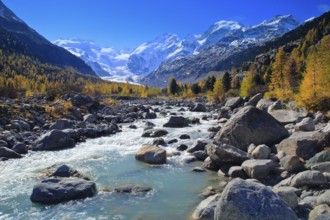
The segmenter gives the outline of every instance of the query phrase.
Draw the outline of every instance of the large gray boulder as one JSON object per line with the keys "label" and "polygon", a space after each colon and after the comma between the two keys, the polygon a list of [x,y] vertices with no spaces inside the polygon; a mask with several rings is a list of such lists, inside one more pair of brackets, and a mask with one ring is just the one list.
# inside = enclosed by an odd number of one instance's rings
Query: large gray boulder
{"label": "large gray boulder", "polygon": [[21,158],[22,156],[16,152],[6,147],[0,147],[0,157],[11,159]]}
{"label": "large gray boulder", "polygon": [[292,209],[275,193],[270,189],[272,188],[267,187],[262,184],[250,181],[246,181],[238,178],[233,180],[227,185],[222,194],[221,198],[216,207],[215,212],[214,220],[250,220],[261,219],[274,220],[287,219],[294,220],[298,219],[298,218]]}
{"label": "large gray boulder", "polygon": [[214,142],[207,144],[206,149],[207,153],[212,161],[218,165],[219,167],[225,164],[235,164],[239,165],[243,163],[244,161],[249,159],[247,153],[239,149],[228,144],[226,144],[216,141],[212,141]]}
{"label": "large gray boulder", "polygon": [[315,187],[323,185],[327,183],[327,179],[321,172],[313,170],[306,170],[308,171],[301,172],[297,174],[297,175],[293,177],[290,183],[290,186],[296,187],[296,188],[304,186],[311,187]]}
{"label": "large gray boulder", "polygon": [[150,164],[158,165],[167,163],[166,162],[166,155],[167,157],[166,151],[159,147],[154,145],[143,145],[138,151],[135,156],[136,159],[143,162]]}
{"label": "large gray boulder", "polygon": [[40,183],[34,186],[31,197],[30,198],[33,203],[48,204],[55,204],[72,200],[83,199],[89,197],[91,197],[95,195],[97,191],[95,183],[93,182],[77,178],[51,178],[44,180]]}
{"label": "large gray boulder", "polygon": [[43,135],[38,139],[36,141],[32,146],[32,150],[37,151],[47,151],[58,150],[67,148],[71,148],[75,146],[75,142],[74,141],[69,134],[66,133],[62,131],[56,129],[50,131]]}
{"label": "large gray boulder", "polygon": [[288,155],[280,159],[280,164],[283,168],[289,172],[294,173],[296,173],[302,171],[304,168],[304,164],[300,159],[298,156],[292,156]]}
{"label": "large gray boulder", "polygon": [[309,117],[305,118],[300,122],[295,125],[295,131],[314,131],[315,129],[315,127],[313,119]]}
{"label": "large gray boulder", "polygon": [[322,151],[318,153],[308,160],[306,164],[305,163],[305,167],[309,169],[314,165],[319,164],[317,163],[330,162],[330,151],[325,150],[323,151]]}
{"label": "large gray boulder", "polygon": [[288,131],[277,121],[273,117],[267,113],[261,110],[251,106],[247,106],[242,109],[230,118],[218,133],[215,137],[215,139],[228,144],[238,147],[243,150],[247,152],[247,148],[252,142],[256,145],[265,144],[270,146],[271,145],[278,143],[285,138],[289,136]]}
{"label": "large gray boulder", "polygon": [[74,122],[70,120],[64,119],[58,119],[60,120],[56,120],[50,127],[50,130],[56,129],[61,130],[63,130],[71,128],[74,126]]}
{"label": "large gray boulder", "polygon": [[142,135],[142,137],[149,137],[154,138],[164,136],[168,134],[168,131],[163,129],[147,129],[149,130],[145,130]]}
{"label": "large gray boulder", "polygon": [[185,118],[181,116],[171,116],[168,122],[162,126],[165,127],[178,128],[187,127],[189,124],[189,119]]}
{"label": "large gray boulder", "polygon": [[328,190],[320,196],[318,197],[317,201],[317,205],[320,205],[325,204],[329,206],[330,206],[330,190]]}
{"label": "large gray boulder", "polygon": [[269,175],[269,174],[276,166],[276,165],[273,161],[269,159],[263,160],[258,160],[250,159],[252,160],[247,160],[241,165],[243,168],[246,174],[251,178],[257,179],[261,179]]}
{"label": "large gray boulder", "polygon": [[214,217],[214,211],[218,201],[220,200],[221,196],[220,194],[216,194],[211,196],[210,196],[204,200],[197,206],[192,215],[192,219],[197,220],[206,220],[213,219]]}
{"label": "large gray boulder", "polygon": [[228,108],[234,109],[240,106],[243,101],[244,100],[240,97],[230,97],[232,98],[228,98],[225,104],[225,107],[230,107]]}
{"label": "large gray boulder", "polygon": [[245,105],[246,106],[256,106],[261,99],[263,98],[263,94],[261,93],[259,93],[255,95],[249,99],[250,100],[246,102]]}
{"label": "large gray boulder", "polygon": [[290,208],[295,209],[298,205],[298,199],[299,199],[297,195],[294,190],[292,190],[288,187],[281,187],[279,188],[274,188],[273,191],[280,196],[282,200],[286,202]]}
{"label": "large gray boulder", "polygon": [[306,160],[307,160],[311,158],[317,153],[321,151],[322,149],[330,144],[330,133],[327,133],[315,131],[316,132],[297,132],[293,134],[288,138],[282,141],[277,147],[278,151],[283,151],[288,155],[298,155],[296,156],[301,157]]}

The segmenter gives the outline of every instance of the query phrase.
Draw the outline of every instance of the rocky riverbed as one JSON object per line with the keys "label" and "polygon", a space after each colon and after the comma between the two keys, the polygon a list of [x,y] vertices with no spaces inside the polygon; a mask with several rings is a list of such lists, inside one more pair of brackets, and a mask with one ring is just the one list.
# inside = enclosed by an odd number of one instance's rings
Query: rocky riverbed
{"label": "rocky riverbed", "polygon": [[[330,125],[326,116],[322,112],[310,113],[303,109],[296,108],[294,104],[262,99],[261,94],[249,99],[229,98],[223,103],[216,105],[206,104],[203,99],[197,101],[126,100],[117,106],[109,106],[92,97],[78,94],[64,96],[61,101],[48,101],[43,98],[34,98],[23,100],[3,100],[0,109],[0,166],[3,170],[0,175],[2,183],[0,215],[7,219],[23,219],[27,216],[22,214],[23,210],[41,220],[44,213],[47,219],[56,219],[55,213],[65,206],[62,217],[108,219],[260,219],[327,219],[330,215],[329,201],[330,179]],[[97,205],[101,202],[110,206],[93,209],[90,205]],[[132,211],[119,211],[129,206]],[[164,205],[165,199],[172,205]],[[74,208],[67,207],[68,202]],[[148,210],[141,210],[143,205]]]}

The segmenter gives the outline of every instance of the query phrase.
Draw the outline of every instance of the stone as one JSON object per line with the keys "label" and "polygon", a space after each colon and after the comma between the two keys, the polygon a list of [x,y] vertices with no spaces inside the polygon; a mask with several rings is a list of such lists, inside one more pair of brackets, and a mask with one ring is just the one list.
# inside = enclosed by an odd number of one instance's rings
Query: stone
{"label": "stone", "polygon": [[269,107],[274,103],[274,101],[267,99],[263,99],[259,100],[256,106],[257,108],[265,112],[267,112]]}
{"label": "stone", "polygon": [[233,98],[228,98],[225,104],[225,107],[230,107],[228,108],[234,109],[238,107],[242,104],[243,100],[241,97],[231,97]]}
{"label": "stone", "polygon": [[291,173],[297,173],[303,170],[304,168],[304,164],[300,159],[298,156],[286,156],[280,159],[280,165],[287,171]]}
{"label": "stone", "polygon": [[314,171],[308,170],[299,173],[295,176],[293,177],[291,181],[290,186],[297,187],[307,186],[308,187],[318,187],[327,183],[327,179],[326,178],[321,172],[317,171]]}
{"label": "stone", "polygon": [[81,174],[76,170],[69,166],[65,164],[61,165],[51,174],[51,176],[58,177],[73,177],[82,178],[88,180],[90,179]]}
{"label": "stone", "polygon": [[66,133],[62,131],[56,129],[48,132],[36,140],[32,147],[32,150],[37,151],[47,151],[58,150],[62,149],[71,148],[75,146],[75,142],[74,141],[69,134]]}
{"label": "stone", "polygon": [[153,145],[162,145],[162,146],[166,145],[166,143],[164,139],[162,138],[155,138],[153,141]]}
{"label": "stone", "polygon": [[316,207],[317,200],[317,196],[307,196],[303,198],[299,201],[299,206],[302,207],[303,207],[310,209],[314,209],[312,208]]}
{"label": "stone", "polygon": [[0,158],[4,158],[13,159],[22,158],[22,156],[16,152],[6,147],[0,147]]}
{"label": "stone", "polygon": [[330,173],[330,162],[321,162],[323,163],[318,163],[312,166],[311,169],[313,170],[317,170],[323,173]]}
{"label": "stone", "polygon": [[268,159],[270,152],[271,154],[271,149],[266,145],[262,144],[264,145],[259,145],[255,148],[253,150],[251,154],[254,159]]}
{"label": "stone", "polygon": [[203,165],[203,167],[209,170],[218,171],[219,167],[214,161],[212,161],[210,157],[208,157],[204,160]]}
{"label": "stone", "polygon": [[280,196],[281,199],[286,202],[289,207],[294,210],[298,205],[298,199],[299,199],[297,195],[294,191],[289,188],[279,187],[281,188],[274,188],[273,191]]}
{"label": "stone", "polygon": [[178,151],[184,151],[188,149],[188,146],[184,144],[182,144],[176,148]]}
{"label": "stone", "polygon": [[8,147],[8,143],[5,141],[4,140],[0,140],[0,147]]}
{"label": "stone", "polygon": [[306,164],[305,165],[306,168],[309,169],[314,165],[315,165],[319,163],[326,162],[330,162],[330,151],[325,150],[323,151],[322,151],[318,153],[308,160]]}
{"label": "stone", "polygon": [[83,117],[83,121],[87,123],[96,123],[97,121],[97,119],[95,115],[91,114],[88,114]]}
{"label": "stone", "polygon": [[300,112],[292,110],[286,109],[281,109],[277,110],[269,111],[269,115],[270,114],[278,121],[282,124],[284,125],[286,124],[295,123],[301,119],[307,116],[307,112],[306,111]]}
{"label": "stone", "polygon": [[134,125],[129,125],[129,128],[132,129],[137,129],[137,126],[133,124]]}
{"label": "stone", "polygon": [[245,106],[256,106],[261,99],[263,98],[263,94],[261,93],[259,93],[255,95],[251,98],[250,99],[248,102],[246,102]]}
{"label": "stone", "polygon": [[180,135],[179,139],[190,139],[190,136],[187,134],[184,134]]}
{"label": "stone", "polygon": [[297,132],[292,134],[289,138],[285,139],[280,143],[278,144],[277,148],[279,151],[283,151],[288,155],[292,155],[290,156],[296,155],[299,157],[304,158],[302,159],[307,160],[311,158],[317,153],[321,151],[322,149],[330,144],[330,133],[326,133],[320,132],[314,131],[316,132]]}
{"label": "stone", "polygon": [[314,131],[315,129],[314,122],[312,118],[308,117],[306,118],[305,118],[300,122],[295,125],[295,131],[306,131],[306,132],[310,131]]}
{"label": "stone", "polygon": [[152,138],[164,136],[168,134],[168,131],[163,129],[147,129],[149,130],[145,130],[142,135],[142,137],[150,137]]}
{"label": "stone", "polygon": [[143,113],[143,118],[146,119],[156,119],[157,117],[156,113],[154,112],[147,112]]}
{"label": "stone", "polygon": [[320,205],[325,204],[329,206],[330,206],[330,190],[328,190],[320,196],[318,197],[317,201],[317,205]]}
{"label": "stone", "polygon": [[232,116],[217,134],[214,139],[231,145],[232,145],[246,151],[249,145],[253,143],[256,145],[265,144],[269,146],[280,142],[285,138],[289,136],[288,131],[277,121],[269,114],[251,106],[247,106],[238,111],[235,115]]}
{"label": "stone", "polygon": [[204,168],[200,167],[194,167],[192,171],[197,172],[206,172],[206,170]]}
{"label": "stone", "polygon": [[15,144],[12,148],[12,150],[19,154],[26,154],[28,153],[28,149],[26,145],[23,143],[19,143]]}
{"label": "stone", "polygon": [[44,180],[40,183],[34,186],[31,197],[30,198],[33,203],[48,204],[55,204],[65,202],[72,200],[84,199],[88,197],[93,197],[97,193],[96,184],[93,182],[77,178],[50,178]]}
{"label": "stone", "polygon": [[173,139],[169,141],[168,140],[168,144],[178,143],[177,142],[179,141],[177,139]]}
{"label": "stone", "polygon": [[207,153],[212,161],[213,161],[220,167],[225,164],[235,164],[239,165],[244,162],[244,161],[249,159],[247,153],[237,148],[230,145],[215,141],[213,141],[213,142],[207,145],[206,148]]}
{"label": "stone", "polygon": [[330,218],[330,207],[327,205],[323,204],[321,205],[317,205],[309,214],[309,220],[318,220],[316,219],[322,220],[320,219],[329,220]]}
{"label": "stone", "polygon": [[118,193],[122,193],[136,195],[136,194],[147,193],[152,190],[152,188],[148,186],[135,184],[126,184],[128,185],[124,185],[116,188],[113,190]]}
{"label": "stone", "polygon": [[221,195],[220,194],[217,194],[210,196],[204,200],[197,206],[192,215],[192,219],[197,220],[209,220],[214,218],[214,211],[217,204],[221,197]]}
{"label": "stone", "polygon": [[208,156],[208,154],[204,151],[196,151],[192,153],[195,157],[197,159],[201,161],[204,161]]}
{"label": "stone", "polygon": [[188,153],[192,153],[196,151],[204,151],[205,149],[205,147],[207,144],[208,143],[198,140],[193,144],[193,146],[187,150]]}
{"label": "stone", "polygon": [[166,162],[166,151],[157,146],[153,145],[143,145],[138,151],[135,156],[136,159],[143,162],[150,164],[158,165],[165,164]]}
{"label": "stone", "polygon": [[189,121],[188,119],[181,116],[171,116],[168,122],[167,123],[162,126],[164,127],[177,128],[181,128],[186,127],[189,125]]}
{"label": "stone", "polygon": [[195,112],[206,112],[206,108],[204,104],[200,103],[196,103],[191,109],[190,111]]}
{"label": "stone", "polygon": [[276,165],[275,164],[272,160],[256,160],[250,159],[252,160],[247,160],[243,162],[241,166],[242,166],[246,174],[251,178],[257,179],[259,180],[263,178],[268,176],[270,172],[274,169]]}
{"label": "stone", "polygon": [[233,166],[229,169],[228,174],[231,178],[236,178],[247,179],[248,177],[244,170],[241,166]]}
{"label": "stone", "polygon": [[298,220],[298,218],[292,209],[275,193],[270,188],[259,183],[244,180],[237,178],[228,183],[221,195],[221,199],[217,203],[215,210],[214,220],[252,220],[259,219],[276,220],[283,219]]}
{"label": "stone", "polygon": [[58,119],[60,120],[56,120],[55,123],[52,124],[49,129],[52,130],[54,129],[63,130],[71,128],[73,128],[74,124],[74,122],[70,120],[64,119]]}

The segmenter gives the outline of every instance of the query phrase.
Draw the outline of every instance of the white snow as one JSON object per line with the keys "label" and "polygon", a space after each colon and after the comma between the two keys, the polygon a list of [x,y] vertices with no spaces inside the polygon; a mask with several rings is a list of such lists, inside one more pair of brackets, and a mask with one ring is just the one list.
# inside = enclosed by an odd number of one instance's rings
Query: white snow
{"label": "white snow", "polygon": [[308,19],[304,21],[306,23],[311,21],[315,19],[317,17],[310,17],[312,18],[308,18]]}

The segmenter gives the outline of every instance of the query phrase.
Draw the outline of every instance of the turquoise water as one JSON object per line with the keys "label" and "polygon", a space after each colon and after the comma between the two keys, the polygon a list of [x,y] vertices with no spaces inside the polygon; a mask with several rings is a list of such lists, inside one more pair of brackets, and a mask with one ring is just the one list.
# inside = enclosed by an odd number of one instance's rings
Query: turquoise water
{"label": "turquoise water", "polygon": [[[205,187],[217,184],[216,173],[209,172],[203,173],[191,172],[192,168],[201,164],[197,162],[189,164],[183,162],[188,155],[184,153],[182,155],[169,158],[167,164],[163,166],[149,166],[135,160],[134,155],[143,143],[152,143],[152,139],[141,138],[144,121],[140,121],[135,124],[140,128],[136,130],[129,129],[127,125],[123,125],[123,132],[109,137],[104,137],[92,140],[79,144],[74,148],[55,152],[31,152],[24,158],[17,160],[12,160],[0,163],[0,219],[100,219],[127,219],[131,220],[178,219],[188,219],[194,209],[202,199],[198,196]],[[67,164],[87,175],[96,183],[99,191],[95,197],[84,200],[76,201],[49,206],[44,206],[31,203],[29,198],[31,194],[33,186],[45,177],[48,167],[64,163]],[[214,125],[215,121],[201,121],[202,125],[194,125],[188,128],[174,129],[168,129],[169,133],[164,140],[177,138],[182,134],[187,132],[193,139],[181,141],[189,146],[198,138],[206,138],[208,134],[207,128]],[[138,196],[117,194],[110,191],[115,187],[130,183],[143,184],[153,187],[152,191],[147,194]],[[151,121],[159,127],[166,122],[168,118],[159,118]],[[176,144],[164,148],[169,152],[175,151]],[[199,113],[185,113],[190,117],[201,117]]]}

